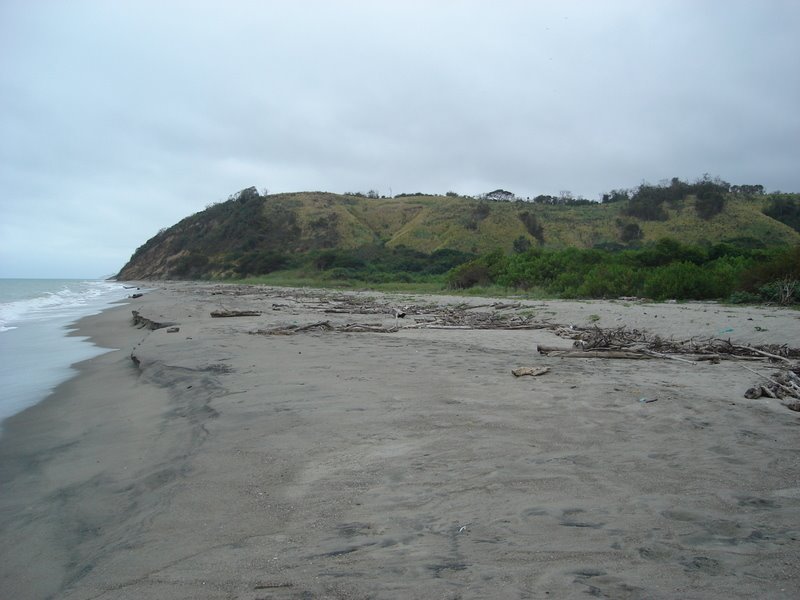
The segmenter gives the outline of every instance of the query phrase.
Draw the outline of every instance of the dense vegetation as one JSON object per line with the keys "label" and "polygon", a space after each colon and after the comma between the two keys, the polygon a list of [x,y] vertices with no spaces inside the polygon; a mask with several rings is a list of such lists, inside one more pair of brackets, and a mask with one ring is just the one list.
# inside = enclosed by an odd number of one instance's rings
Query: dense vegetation
{"label": "dense vegetation", "polygon": [[[683,182],[678,178],[673,178],[668,185],[655,186],[648,184],[641,184],[631,195],[625,210],[625,214],[645,220],[656,221],[663,221],[669,218],[664,206],[666,204],[674,206],[686,197],[695,196],[695,210],[700,218],[706,220],[710,219],[722,211],[726,202],[726,195],[730,190],[732,185],[717,178],[712,179],[706,175],[694,183]],[[616,191],[609,197],[609,201],[620,200],[627,197],[629,193]]]}
{"label": "dense vegetation", "polygon": [[351,282],[380,283],[401,282],[405,283],[434,281],[443,282],[443,276],[457,266],[476,258],[475,254],[446,249],[436,251],[430,254],[403,247],[388,248],[384,246],[367,246],[354,249],[330,249],[297,254],[286,254],[269,251],[254,254],[253,259],[236,264],[237,276],[245,278],[268,274],[278,270],[291,271],[295,277],[314,278],[321,282]]}
{"label": "dense vegetation", "polygon": [[553,296],[568,298],[595,298],[631,296],[648,297],[656,300],[675,299],[728,299],[735,302],[765,301],[789,304],[800,302],[800,245],[789,248],[750,248],[744,245],[721,243],[705,247],[685,245],[671,239],[664,239],[639,249],[618,251],[570,248],[563,250],[530,249],[523,253],[509,255],[498,251],[481,256],[452,270],[447,277],[448,286],[457,289],[493,285],[519,290],[535,290]]}
{"label": "dense vegetation", "polygon": [[769,205],[763,210],[764,214],[791,227],[796,231],[800,232],[800,194],[774,194],[769,197]]}

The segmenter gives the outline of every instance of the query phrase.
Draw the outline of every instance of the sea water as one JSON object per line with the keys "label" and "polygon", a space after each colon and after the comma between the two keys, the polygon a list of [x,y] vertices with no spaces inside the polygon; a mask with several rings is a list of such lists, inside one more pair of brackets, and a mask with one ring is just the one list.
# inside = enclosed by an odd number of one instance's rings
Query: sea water
{"label": "sea water", "polygon": [[72,364],[97,356],[109,350],[91,344],[84,337],[68,336],[71,324],[79,318],[100,312],[114,302],[129,296],[132,290],[116,282],[102,280],[0,279],[0,424],[8,417],[42,400],[59,384],[75,374]]}

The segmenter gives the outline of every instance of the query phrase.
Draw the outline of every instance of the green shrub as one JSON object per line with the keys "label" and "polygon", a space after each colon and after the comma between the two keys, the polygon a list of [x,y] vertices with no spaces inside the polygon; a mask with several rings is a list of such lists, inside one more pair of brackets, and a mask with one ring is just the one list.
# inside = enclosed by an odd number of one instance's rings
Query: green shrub
{"label": "green shrub", "polygon": [[695,209],[698,215],[701,219],[708,220],[721,212],[724,208],[726,201],[725,197],[719,190],[704,190],[699,193],[695,203]]}
{"label": "green shrub", "polygon": [[675,299],[705,299],[714,297],[708,280],[707,273],[704,269],[690,262],[678,262],[659,267],[655,267],[647,272],[644,285],[644,294],[648,297],[658,300]]}
{"label": "green shrub", "polygon": [[630,243],[642,239],[643,233],[641,229],[637,223],[626,223],[620,227],[620,238],[623,243]]}
{"label": "green shrub", "polygon": [[582,297],[578,290],[584,282],[584,278],[582,273],[577,271],[568,271],[558,274],[553,281],[546,288],[549,293],[565,298],[575,298]]}
{"label": "green shrub", "polygon": [[726,298],[738,288],[742,273],[749,263],[744,257],[729,256],[720,258],[707,264],[703,267],[707,274],[708,280],[708,289],[709,297],[716,298]]}
{"label": "green shrub", "polygon": [[266,274],[283,268],[288,264],[289,260],[288,256],[275,252],[262,250],[249,252],[244,254],[239,258],[238,263],[235,267],[235,271],[240,275],[245,276],[250,276]]}
{"label": "green shrub", "polygon": [[729,296],[734,290],[736,279],[736,270],[731,265],[724,263],[699,266],[690,262],[677,262],[647,271],[643,290],[645,295],[657,300],[674,299],[692,299],[697,300],[721,298]]}
{"label": "green shrub", "polygon": [[518,217],[525,227],[528,233],[540,243],[538,244],[544,244],[545,239],[543,227],[534,214],[528,211],[525,211],[518,214]]}
{"label": "green shrub", "polygon": [[683,245],[676,240],[669,238],[662,238],[654,244],[646,246],[638,252],[630,254],[637,264],[648,267],[663,266],[675,262],[691,262],[697,265],[702,264],[707,261],[707,255],[700,247]]}
{"label": "green shrub", "polygon": [[421,271],[430,274],[442,274],[459,265],[476,258],[476,254],[450,249],[441,249],[432,253],[430,256],[422,255],[423,259],[424,265]]}
{"label": "green shrub", "polygon": [[760,295],[749,292],[743,291],[735,291],[727,298],[727,302],[733,304],[754,304],[763,301]]}
{"label": "green shrub", "polygon": [[447,286],[452,289],[465,289],[473,287],[477,285],[489,285],[492,280],[488,265],[478,260],[470,262],[455,268],[447,275]]}
{"label": "green shrub", "polygon": [[197,278],[202,276],[206,271],[206,269],[209,264],[209,260],[208,256],[196,253],[189,253],[177,259],[171,269],[170,276],[182,278]]}
{"label": "green shrub", "polygon": [[519,235],[514,241],[512,245],[513,251],[518,254],[525,253],[531,249],[532,245],[529,239],[523,235]]}
{"label": "green shrub", "polygon": [[761,287],[772,282],[782,280],[800,280],[800,244],[791,248],[764,251],[760,254],[754,254],[755,257],[761,257],[752,266],[744,271],[741,278],[741,288],[747,291],[756,292]]}
{"label": "green shrub", "polygon": [[[450,272],[450,287],[462,288],[493,283],[504,287],[529,290],[534,288],[546,290],[550,294],[563,297],[611,297],[643,295],[659,300],[670,299],[716,299],[727,298],[737,291],[759,292],[759,288],[773,282],[800,281],[800,248],[774,250],[751,249],[735,244],[720,244],[707,248],[685,245],[673,239],[663,239],[640,250],[629,249],[618,251],[603,249],[586,249],[544,250],[537,248],[507,256],[497,252],[479,258]],[[784,283],[760,290],[774,302],[797,302],[797,289]],[[742,287],[745,280],[750,282],[751,288]]]}
{"label": "green shrub", "polygon": [[341,269],[348,269],[355,270],[364,268],[366,264],[365,260],[355,255],[352,251],[344,250],[327,250],[319,253],[314,260],[314,266],[319,270],[327,270],[336,268]]}
{"label": "green shrub", "polygon": [[770,203],[763,211],[764,214],[785,224],[800,232],[800,195],[796,194],[777,195],[772,198]]}
{"label": "green shrub", "polygon": [[331,279],[345,280],[360,279],[360,275],[359,271],[350,268],[342,267],[335,267],[328,270],[328,274]]}
{"label": "green shrub", "polygon": [[500,249],[452,269],[446,278],[447,286],[452,289],[466,289],[478,285],[485,286],[496,282],[499,276],[508,269],[508,259]]}
{"label": "green shrub", "polygon": [[630,266],[619,264],[602,264],[590,269],[582,283],[578,288],[577,292],[580,297],[589,297],[594,298],[628,296],[639,295],[644,279],[644,275],[640,270]]}

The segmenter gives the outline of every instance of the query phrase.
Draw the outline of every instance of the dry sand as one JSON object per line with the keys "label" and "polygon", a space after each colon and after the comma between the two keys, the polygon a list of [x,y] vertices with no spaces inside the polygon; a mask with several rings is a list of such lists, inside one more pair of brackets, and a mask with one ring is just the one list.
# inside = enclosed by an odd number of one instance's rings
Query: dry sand
{"label": "dry sand", "polygon": [[[535,343],[565,343],[548,331],[408,330],[393,334],[313,332],[287,336],[248,335],[254,328],[319,320],[395,322],[391,315],[324,315],[313,291],[287,298],[287,291],[202,284],[166,284],[131,303],[80,322],[80,331],[101,345],[120,349],[80,364],[80,373],[44,402],[9,420],[0,442],[0,598],[23,599],[511,598],[797,598],[800,593],[800,416],[771,399],[746,400],[742,393],[757,380],[738,360],[692,366],[681,362],[548,358],[535,353]],[[745,343],[799,343],[800,312],[779,309],[722,307],[714,304],[652,304],[599,302],[526,302],[537,317],[561,324],[633,325],[665,336],[720,335]],[[179,333],[131,327],[131,308],[153,319],[178,323]],[[258,317],[210,319],[209,312],[217,308],[266,310]],[[518,366],[550,366],[546,376],[514,378],[509,371]],[[391,303],[447,302],[446,298],[393,297]]]}

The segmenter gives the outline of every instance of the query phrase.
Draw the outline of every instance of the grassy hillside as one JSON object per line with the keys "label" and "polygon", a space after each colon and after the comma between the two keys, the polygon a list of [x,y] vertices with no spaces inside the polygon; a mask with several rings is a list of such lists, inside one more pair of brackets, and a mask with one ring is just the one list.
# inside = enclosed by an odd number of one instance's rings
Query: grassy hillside
{"label": "grassy hillside", "polygon": [[[745,239],[756,245],[783,245],[800,243],[800,235],[794,228],[763,213],[776,199],[761,195],[719,194],[711,215],[701,219],[698,202],[708,202],[708,197],[689,194],[669,201],[657,200],[657,218],[641,218],[631,207],[644,198],[632,197],[629,202],[561,205],[518,201],[495,201],[453,196],[409,196],[385,199],[315,192],[261,196],[254,188],[247,188],[226,201],[214,205],[158,233],[137,250],[118,276],[128,279],[157,278],[236,277],[270,272],[285,268],[302,255],[312,262],[322,253],[333,250],[363,251],[352,260],[368,262],[383,252],[382,260],[394,261],[408,259],[402,252],[389,256],[390,249],[429,254],[446,249],[468,254],[482,254],[499,249],[507,253],[533,247],[554,248],[616,248],[642,246],[668,236],[684,243],[703,244]],[[793,196],[787,199],[792,210],[800,201]]]}
{"label": "grassy hillside", "polygon": [[794,229],[769,217],[762,212],[767,204],[767,199],[735,197],[729,199],[721,213],[708,220],[699,219],[695,207],[697,198],[690,196],[675,208],[665,207],[670,219],[664,221],[648,222],[642,225],[646,241],[669,237],[691,244],[746,238],[752,238],[768,245],[781,245],[797,243],[800,236]]}

